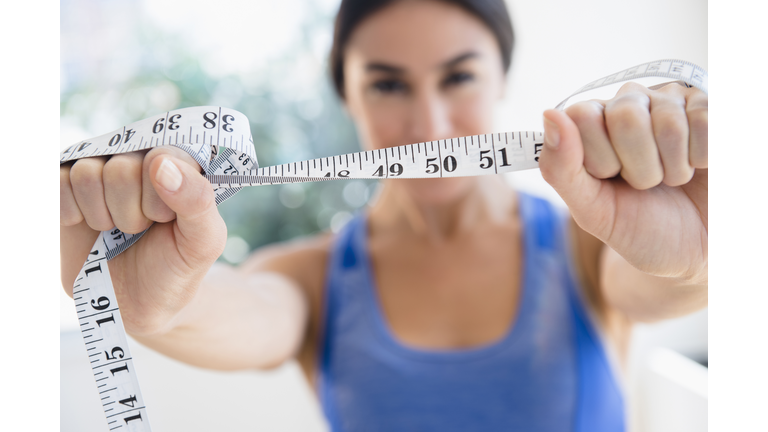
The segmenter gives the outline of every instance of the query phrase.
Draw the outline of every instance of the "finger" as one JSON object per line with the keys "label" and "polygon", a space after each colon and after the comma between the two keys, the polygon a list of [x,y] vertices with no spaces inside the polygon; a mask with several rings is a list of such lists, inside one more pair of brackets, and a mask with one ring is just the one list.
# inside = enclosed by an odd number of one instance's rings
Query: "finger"
{"label": "finger", "polygon": [[216,208],[213,190],[210,183],[200,174],[199,170],[168,154],[163,154],[153,159],[150,168],[150,178],[159,198],[175,213],[178,232],[176,236],[180,253],[185,256],[206,261],[217,258],[223,250],[226,239],[226,227]]}
{"label": "finger", "polygon": [[108,230],[115,227],[105,201],[103,181],[102,177],[104,164],[106,163],[108,157],[91,157],[81,159],[75,162],[70,171],[70,179],[74,196],[77,204],[88,226],[95,230],[102,231]]}
{"label": "finger", "polygon": [[601,187],[606,181],[596,179],[587,172],[584,166],[584,152],[579,130],[576,125],[566,113],[556,110],[546,110],[544,114],[544,144],[539,161],[539,166],[543,177],[557,192],[568,206],[575,220],[581,227],[599,238],[606,238],[611,228],[611,222],[605,218],[611,213],[607,208],[610,204],[605,192],[609,189]]}
{"label": "finger", "polygon": [[639,92],[625,92],[606,103],[605,116],[609,137],[622,165],[621,176],[635,189],[643,190],[656,186],[662,181],[664,173],[659,153],[655,142],[649,109],[650,99],[646,94]]}
{"label": "finger", "polygon": [[76,202],[72,188],[70,177],[70,173],[72,164],[68,163],[60,166],[60,225],[67,227],[76,225],[84,220],[83,216]]}
{"label": "finger", "polygon": [[145,152],[133,152],[112,156],[104,166],[103,177],[105,192],[105,200],[115,226],[123,232],[131,234],[139,233],[149,227],[152,223],[142,212],[141,202],[142,198],[142,169]]}
{"label": "finger", "polygon": [[681,94],[674,94],[668,91],[652,92],[650,111],[654,137],[662,163],[664,172],[663,183],[669,186],[679,186],[687,183],[692,177],[694,172],[693,167],[689,164],[688,145],[688,122],[685,110],[685,97]]}
{"label": "finger", "polygon": [[686,103],[686,112],[688,119],[688,125],[690,133],[689,144],[689,155],[690,165],[697,169],[701,169],[708,168],[708,96],[704,93],[698,90],[693,90]]}
{"label": "finger", "polygon": [[603,179],[611,178],[617,175],[621,169],[621,163],[610,142],[604,120],[604,105],[598,101],[587,101],[574,104],[565,110],[568,115],[578,127],[584,149],[584,165],[588,173],[596,178]]}
{"label": "finger", "polygon": [[144,158],[142,170],[142,212],[148,219],[158,222],[168,222],[174,220],[176,216],[174,212],[158,195],[155,189],[150,178],[150,167],[154,159],[162,155],[169,155],[180,162],[193,168],[200,173],[200,166],[189,154],[178,148],[170,146],[164,146],[158,148],[152,149]]}

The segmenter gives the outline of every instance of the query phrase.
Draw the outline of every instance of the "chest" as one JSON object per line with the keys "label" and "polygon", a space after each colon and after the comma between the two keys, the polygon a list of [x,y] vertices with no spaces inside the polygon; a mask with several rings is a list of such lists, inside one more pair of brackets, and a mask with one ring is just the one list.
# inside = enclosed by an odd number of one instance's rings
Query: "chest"
{"label": "chest", "polygon": [[371,242],[371,256],[374,278],[374,289],[387,325],[400,342],[414,347],[439,349],[466,348],[488,344],[502,338],[513,326],[520,300],[524,264],[523,259],[522,236],[517,225],[488,230],[438,244],[404,238],[399,241]]}

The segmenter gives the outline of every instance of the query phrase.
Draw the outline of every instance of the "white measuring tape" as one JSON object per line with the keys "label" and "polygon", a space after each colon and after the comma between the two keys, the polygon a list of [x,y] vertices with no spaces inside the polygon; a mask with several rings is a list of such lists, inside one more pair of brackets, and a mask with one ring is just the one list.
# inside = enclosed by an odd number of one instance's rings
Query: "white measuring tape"
{"label": "white measuring tape", "polygon": [[[74,144],[61,153],[60,164],[86,157],[106,156],[170,145],[183,149],[200,164],[213,187],[217,206],[245,186],[343,179],[425,178],[455,177],[505,173],[538,167],[538,155],[543,145],[543,133],[531,131],[487,134],[441,140],[315,159],[259,168],[247,118],[242,113],[222,107],[191,107],[172,111],[134,123],[104,135]],[[116,228],[100,234],[75,282],[73,294],[81,331],[109,430],[146,431],[151,430],[110,276],[108,262],[133,244],[145,233],[127,234]],[[705,70],[689,62],[678,60],[662,60],[642,64],[587,84],[557,106],[561,110],[571,97],[589,90],[624,81],[646,77],[665,77],[708,92],[708,78]]]}

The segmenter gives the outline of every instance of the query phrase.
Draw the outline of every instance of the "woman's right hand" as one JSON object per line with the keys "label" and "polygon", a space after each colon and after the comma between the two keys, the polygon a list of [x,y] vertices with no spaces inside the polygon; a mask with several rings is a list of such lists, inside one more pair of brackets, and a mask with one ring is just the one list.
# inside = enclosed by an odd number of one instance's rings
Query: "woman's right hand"
{"label": "woman's right hand", "polygon": [[147,336],[167,332],[172,319],[193,298],[202,279],[223,250],[226,240],[226,227],[216,208],[212,186],[200,173],[200,166],[184,150],[167,146],[150,150],[105,157],[84,158],[60,167],[61,272],[64,289],[71,298],[74,281],[99,233],[116,227],[126,233],[137,233],[156,223],[137,243],[109,262],[109,268],[126,330],[131,334]]}

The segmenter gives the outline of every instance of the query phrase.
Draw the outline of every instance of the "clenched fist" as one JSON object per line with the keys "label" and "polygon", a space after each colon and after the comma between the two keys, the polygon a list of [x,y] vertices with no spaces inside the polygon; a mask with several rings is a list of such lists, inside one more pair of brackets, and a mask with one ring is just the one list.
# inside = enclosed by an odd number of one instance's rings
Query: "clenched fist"
{"label": "clenched fist", "polygon": [[138,233],[155,223],[139,242],[108,263],[127,331],[136,334],[153,334],[165,330],[170,321],[193,297],[203,277],[223,250],[226,239],[226,227],[217,210],[211,185],[200,173],[200,168],[193,158],[178,148],[168,146],[147,151],[123,154],[107,157],[84,158],[60,167],[62,283],[70,297],[75,278],[99,232],[116,227],[127,233]]}
{"label": "clenched fist", "polygon": [[672,83],[654,91],[631,82],[624,85],[613,99],[605,101],[595,100],[575,104],[563,111],[548,110],[544,113],[545,133],[540,165],[543,176],[563,198],[579,226],[611,247],[636,268],[651,275],[692,280],[706,279],[708,226],[707,212],[708,204],[707,195],[708,97],[702,91]]}

